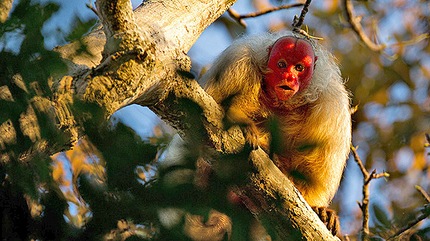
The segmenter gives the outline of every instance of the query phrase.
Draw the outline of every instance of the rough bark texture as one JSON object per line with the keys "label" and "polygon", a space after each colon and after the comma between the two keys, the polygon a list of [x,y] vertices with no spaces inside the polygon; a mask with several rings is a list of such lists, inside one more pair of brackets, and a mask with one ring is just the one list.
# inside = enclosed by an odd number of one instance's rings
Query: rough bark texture
{"label": "rough bark texture", "polygon": [[244,194],[251,199],[255,207],[259,207],[255,214],[261,220],[268,225],[277,236],[272,238],[275,240],[338,240],[338,238],[333,236],[326,228],[319,218],[306,202],[292,183],[274,164],[262,149],[252,151],[249,157],[253,169],[248,186],[244,190]]}
{"label": "rough bark texture", "polygon": [[[204,131],[204,137],[216,151],[223,153],[237,153],[243,148],[244,138],[239,128],[234,128],[229,131],[222,130],[223,109],[199,86],[189,72],[191,64],[186,54],[204,29],[213,22],[235,2],[231,0],[189,0],[147,1],[133,13],[129,0],[105,0],[96,2],[103,29],[96,30],[84,39],[91,54],[77,53],[78,44],[73,43],[56,49],[68,62],[70,75],[62,77],[55,85],[55,98],[52,102],[44,103],[42,109],[50,105],[53,109],[60,128],[70,135],[70,142],[74,142],[78,137],[79,130],[68,106],[74,97],[89,102],[96,103],[107,110],[107,117],[123,106],[134,103],[149,107],[175,127],[186,137],[189,130],[197,128]],[[244,192],[262,205],[256,215],[268,222],[275,231],[280,241],[300,237],[304,240],[336,240],[319,220],[291,183],[273,164],[262,150],[252,151],[249,160],[254,168],[250,178],[250,183]],[[14,138],[14,132],[6,122],[0,126],[0,146]],[[57,147],[48,149],[52,153],[67,147]],[[0,97],[5,100],[8,94],[0,90]]]}
{"label": "rough bark texture", "polygon": [[6,20],[12,7],[13,0],[0,0],[0,23],[4,23]]}

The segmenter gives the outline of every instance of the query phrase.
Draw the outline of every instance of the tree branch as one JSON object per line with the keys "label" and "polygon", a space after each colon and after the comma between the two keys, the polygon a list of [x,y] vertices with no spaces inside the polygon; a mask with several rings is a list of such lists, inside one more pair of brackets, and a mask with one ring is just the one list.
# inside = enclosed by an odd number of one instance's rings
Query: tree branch
{"label": "tree branch", "polygon": [[369,47],[372,51],[382,51],[386,46],[384,45],[376,44],[370,40],[368,36],[365,33],[360,22],[361,18],[355,16],[354,9],[352,2],[349,0],[343,0],[343,4],[345,9],[347,20],[350,24],[353,30],[359,37],[365,45]]}
{"label": "tree branch", "polygon": [[388,241],[393,240],[399,240],[398,238],[406,231],[410,229],[417,224],[430,216],[430,205],[428,204],[424,206],[425,207],[421,210],[421,214],[413,220],[400,229],[393,235],[387,239]]}
{"label": "tree branch", "polygon": [[13,0],[0,0],[0,23],[4,23],[7,19],[10,12],[12,8],[12,6]]}
{"label": "tree branch", "polygon": [[292,27],[293,25],[293,32],[300,34],[303,36],[307,37],[305,38],[313,39],[322,40],[322,38],[310,35],[307,30],[308,29],[304,30],[301,27],[304,21],[304,19],[307,13],[312,0],[307,0],[303,6],[301,13],[299,17],[295,16],[294,17]]}
{"label": "tree branch", "polygon": [[362,210],[363,216],[362,229],[363,235],[362,240],[367,240],[368,237],[370,233],[369,228],[369,188],[370,182],[371,180],[380,178],[385,177],[389,177],[389,174],[385,172],[376,174],[376,170],[374,170],[370,173],[368,172],[363,163],[357,152],[357,148],[351,145],[351,150],[353,154],[354,158],[354,159],[358,165],[363,175],[363,186],[362,190],[363,194],[363,198],[361,203],[359,203],[360,209]]}
{"label": "tree branch", "polygon": [[284,5],[276,7],[275,7],[262,11],[258,12],[254,12],[242,15],[241,15],[233,9],[231,8],[228,9],[228,14],[234,19],[241,25],[244,27],[246,27],[246,23],[242,20],[246,18],[251,18],[256,17],[270,13],[276,11],[298,7],[305,5],[302,3],[297,3],[295,4]]}
{"label": "tree branch", "polygon": [[306,0],[306,1],[302,9],[301,13],[299,17],[295,16],[293,22],[292,27],[293,25],[293,31],[297,31],[297,29],[300,29],[304,21],[304,19],[308,11],[308,9],[310,5],[312,0]]}
{"label": "tree branch", "polygon": [[250,183],[244,190],[244,194],[254,203],[253,208],[257,207],[256,216],[266,224],[266,229],[267,227],[279,235],[272,240],[340,240],[332,235],[300,194],[293,184],[279,169],[262,149],[259,149],[251,152],[250,159],[253,171],[252,172]]}
{"label": "tree branch", "polygon": [[[384,44],[377,44],[370,40],[370,39],[365,32],[360,22],[361,18],[356,16],[354,12],[354,7],[351,0],[343,0],[343,4],[345,11],[347,19],[353,30],[365,45],[371,50],[377,52],[381,52],[388,47]],[[430,34],[424,33],[413,38],[409,40],[402,41],[394,44],[391,46],[405,46],[415,44],[421,41],[430,37]]]}
{"label": "tree branch", "polygon": [[430,196],[428,194],[421,186],[417,185],[415,187],[421,194],[426,200],[429,204],[430,202]]}

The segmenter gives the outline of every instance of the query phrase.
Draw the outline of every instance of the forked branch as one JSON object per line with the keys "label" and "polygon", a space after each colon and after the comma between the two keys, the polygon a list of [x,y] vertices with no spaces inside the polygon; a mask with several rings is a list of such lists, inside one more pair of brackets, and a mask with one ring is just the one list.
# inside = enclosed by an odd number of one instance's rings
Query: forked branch
{"label": "forked branch", "polygon": [[353,30],[363,42],[364,44],[374,51],[382,51],[386,47],[385,45],[377,44],[370,40],[370,38],[366,35],[360,22],[361,18],[357,17],[354,12],[354,7],[351,1],[349,0],[344,0],[343,3],[345,9],[347,20],[350,24]]}
{"label": "forked branch", "polygon": [[362,202],[360,203],[359,204],[360,208],[362,211],[363,217],[362,226],[363,236],[362,240],[367,240],[368,237],[370,233],[369,228],[369,185],[371,180],[380,178],[385,177],[389,177],[389,174],[385,172],[381,173],[376,173],[376,170],[374,170],[370,173],[368,172],[363,163],[357,152],[357,148],[353,146],[351,146],[351,150],[353,154],[354,158],[354,159],[358,165],[363,175],[363,186],[362,190],[363,194]]}

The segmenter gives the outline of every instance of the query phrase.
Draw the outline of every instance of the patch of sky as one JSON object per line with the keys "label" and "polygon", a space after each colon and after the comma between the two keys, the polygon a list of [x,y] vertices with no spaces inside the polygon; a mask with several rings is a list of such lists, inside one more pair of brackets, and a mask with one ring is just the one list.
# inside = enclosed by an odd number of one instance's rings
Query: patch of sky
{"label": "patch of sky", "polygon": [[408,85],[407,86],[404,82],[398,81],[391,85],[388,90],[390,101],[392,103],[401,103],[409,101],[412,93]]}
{"label": "patch of sky", "polygon": [[380,120],[385,121],[386,126],[387,125],[391,125],[395,122],[400,122],[405,121],[411,118],[412,114],[412,110],[410,106],[408,105],[392,105],[394,106],[389,106],[385,108],[383,117],[384,116],[385,118]]}
{"label": "patch of sky", "polygon": [[341,230],[345,233],[352,233],[356,231],[353,225],[356,221],[355,216],[350,214],[356,213],[355,212],[358,207],[357,200],[361,200],[362,196],[361,186],[360,183],[362,183],[362,174],[354,160],[350,158],[347,163],[344,174],[344,178],[342,182],[337,196],[341,197],[341,201],[340,203],[342,212],[340,218]]}
{"label": "patch of sky", "polygon": [[[373,62],[370,62],[365,65],[364,72],[365,76],[370,79],[374,79],[378,74],[380,70],[380,67]],[[372,87],[368,88],[371,89],[371,88]],[[374,83],[373,81],[372,83]]]}
{"label": "patch of sky", "polygon": [[220,23],[214,23],[209,26],[201,35],[196,42],[189,51],[188,54],[193,62],[193,71],[198,74],[200,72],[201,68],[206,67],[212,63],[215,59],[223,50],[229,46],[232,41],[232,39],[226,30],[224,25]]}
{"label": "patch of sky", "polygon": [[370,102],[366,104],[365,103],[364,110],[365,114],[368,120],[373,120],[379,117],[383,111],[384,108],[382,104],[374,102]]}
{"label": "patch of sky", "polygon": [[394,158],[397,168],[400,172],[407,172],[411,166],[414,160],[415,156],[413,150],[409,147],[402,147],[396,152]]}
{"label": "patch of sky", "polygon": [[40,0],[34,2],[39,2],[43,4],[49,2],[57,3],[60,7],[58,11],[52,15],[52,17],[47,21],[45,23],[42,29],[42,33],[45,38],[45,46],[47,49],[51,49],[56,46],[61,45],[66,43],[64,37],[66,33],[70,32],[74,24],[73,22],[77,17],[83,21],[89,20],[91,18],[96,18],[95,14],[85,5],[91,2],[87,0],[75,0],[71,1],[57,0]]}
{"label": "patch of sky", "polygon": [[149,108],[136,105],[131,105],[121,109],[114,113],[111,119],[112,123],[114,126],[119,122],[120,122],[129,127],[133,129],[136,133],[138,135],[144,140],[148,140],[155,135],[154,130],[156,126],[160,125],[164,125],[164,122],[153,112]]}
{"label": "patch of sky", "polygon": [[20,52],[20,48],[23,41],[25,37],[21,29],[16,29],[15,31],[4,33],[4,34],[0,39],[0,51],[5,51],[17,54]]}
{"label": "patch of sky", "polygon": [[375,126],[368,122],[360,122],[357,127],[357,136],[363,139],[368,140],[372,138],[376,135],[376,131],[374,127]]}

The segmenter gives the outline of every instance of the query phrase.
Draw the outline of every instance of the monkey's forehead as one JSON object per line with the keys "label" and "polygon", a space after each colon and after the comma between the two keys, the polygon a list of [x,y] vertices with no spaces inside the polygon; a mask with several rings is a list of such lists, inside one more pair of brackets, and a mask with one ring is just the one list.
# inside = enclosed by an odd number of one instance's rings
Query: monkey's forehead
{"label": "monkey's forehead", "polygon": [[281,47],[285,49],[290,49],[301,48],[308,49],[313,51],[313,47],[312,44],[305,39],[294,37],[296,36],[285,36],[278,39],[273,43],[273,47]]}
{"label": "monkey's forehead", "polygon": [[305,56],[309,56],[312,61],[313,61],[315,54],[312,44],[305,40],[292,36],[285,36],[280,38],[274,43],[270,49],[270,56],[289,57],[293,57],[302,58]]}

